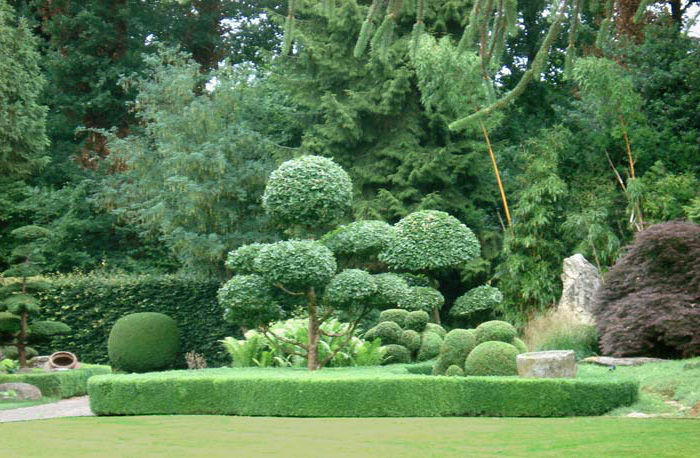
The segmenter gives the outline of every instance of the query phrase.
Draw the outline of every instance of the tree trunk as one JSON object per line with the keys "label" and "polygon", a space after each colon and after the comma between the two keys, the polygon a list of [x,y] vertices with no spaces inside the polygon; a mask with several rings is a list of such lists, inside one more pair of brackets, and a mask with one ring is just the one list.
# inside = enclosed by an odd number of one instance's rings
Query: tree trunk
{"label": "tree trunk", "polygon": [[317,301],[315,291],[313,287],[312,287],[307,290],[307,305],[309,318],[308,329],[308,349],[307,368],[312,371],[320,369],[320,363],[318,355],[319,323],[317,313]]}
{"label": "tree trunk", "polygon": [[439,311],[438,309],[434,307],[432,310],[432,317],[433,321],[437,324],[441,324],[441,321]]}
{"label": "tree trunk", "polygon": [[17,347],[19,363],[21,368],[25,368],[28,367],[27,360],[25,341],[26,341],[27,321],[27,311],[25,310],[21,312],[21,323],[20,332],[18,336],[17,341],[16,347]]}

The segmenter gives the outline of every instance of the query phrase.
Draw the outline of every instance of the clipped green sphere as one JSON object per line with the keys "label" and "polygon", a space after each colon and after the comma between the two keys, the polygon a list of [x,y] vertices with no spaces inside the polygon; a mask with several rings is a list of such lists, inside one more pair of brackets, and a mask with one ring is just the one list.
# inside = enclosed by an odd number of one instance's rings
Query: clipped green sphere
{"label": "clipped green sphere", "polygon": [[459,366],[457,365],[451,365],[446,370],[444,375],[449,376],[465,376],[464,370]]}
{"label": "clipped green sphere", "polygon": [[218,300],[224,311],[224,318],[229,322],[240,326],[255,327],[261,324],[267,324],[279,320],[283,317],[283,309],[277,300],[271,285],[262,277],[258,275],[235,275],[218,292]]}
{"label": "clipped green sphere", "polygon": [[399,275],[391,273],[384,273],[380,274],[372,275],[377,285],[377,293],[372,299],[372,303],[379,308],[396,308],[401,300],[409,291],[409,287],[406,281]]}
{"label": "clipped green sphere", "polygon": [[252,274],[257,273],[255,270],[255,260],[260,252],[261,249],[268,244],[256,243],[251,243],[253,244],[244,245],[230,252],[225,263],[226,267],[237,274]]}
{"label": "clipped green sphere", "polygon": [[421,335],[417,332],[413,330],[405,330],[402,334],[400,344],[404,346],[413,353],[419,350],[421,346]]}
{"label": "clipped green sphere", "polygon": [[422,310],[409,312],[404,322],[404,328],[414,330],[420,333],[424,331],[427,325],[429,320],[429,316],[427,312]]}
{"label": "clipped green sphere", "polygon": [[108,342],[108,352],[112,367],[118,370],[129,372],[145,372],[165,370],[171,367],[179,351],[179,332],[176,322],[168,316],[160,313],[148,312],[127,315],[117,320],[109,335]]}
{"label": "clipped green sphere", "polygon": [[445,335],[437,362],[433,369],[433,375],[443,375],[449,366],[456,365],[462,368],[467,357],[476,346],[476,339],[473,331],[462,329],[454,329]]}
{"label": "clipped green sphere", "polygon": [[513,345],[499,341],[488,341],[478,345],[471,352],[467,358],[465,364],[465,374],[475,376],[510,376],[518,374],[517,369],[516,358],[519,352]]}
{"label": "clipped green sphere", "polygon": [[336,221],[348,211],[352,202],[352,185],[349,175],[337,164],[330,159],[317,156],[304,156],[299,158],[285,162],[270,175],[262,200],[264,209],[273,221],[285,225],[320,226],[331,224]]}
{"label": "clipped green sphere", "polygon": [[366,340],[373,340],[380,337],[382,345],[396,344],[400,343],[403,331],[399,325],[391,321],[386,321],[378,324],[367,332],[365,336]]}
{"label": "clipped green sphere", "polygon": [[516,329],[509,323],[503,321],[493,320],[481,324],[475,329],[476,339],[479,344],[490,341],[499,341],[507,343],[512,343],[517,334]]}
{"label": "clipped green sphere", "polygon": [[403,363],[403,364],[411,362],[411,354],[409,350],[405,347],[401,345],[395,344],[390,344],[382,347],[384,350],[384,360],[383,364],[398,364]]}
{"label": "clipped green sphere", "polygon": [[374,220],[358,221],[345,225],[340,226],[322,237],[321,242],[323,243],[337,255],[348,256],[369,256],[383,251],[388,245],[395,231],[393,227],[386,222]]}
{"label": "clipped green sphere", "polygon": [[443,306],[445,301],[444,298],[440,292],[433,288],[427,287],[410,287],[405,295],[400,300],[398,306],[407,310],[416,311],[422,311],[429,312],[435,309],[439,309]]}
{"label": "clipped green sphere", "polygon": [[324,293],[324,302],[337,308],[342,308],[368,300],[377,290],[377,286],[372,275],[365,271],[358,269],[346,269],[333,277],[327,286]]}
{"label": "clipped green sphere", "polygon": [[454,317],[468,317],[477,312],[491,310],[503,301],[503,296],[499,289],[487,285],[483,285],[469,291],[457,299],[450,311],[450,315]]}
{"label": "clipped green sphere", "polygon": [[381,311],[379,318],[379,322],[393,321],[401,327],[404,328],[404,325],[406,318],[409,314],[408,310],[400,309],[389,309]]}
{"label": "clipped green sphere", "polygon": [[518,350],[519,354],[529,352],[527,345],[519,338],[517,337],[513,339],[512,345],[516,347]]}
{"label": "clipped green sphere", "polygon": [[422,333],[421,345],[417,357],[417,361],[426,361],[434,358],[438,356],[443,342],[442,338],[437,334],[430,331],[427,331]]}
{"label": "clipped green sphere", "polygon": [[274,285],[280,284],[287,289],[302,292],[309,287],[315,287],[320,288],[326,285],[333,277],[337,269],[337,264],[332,252],[320,242],[311,240],[295,240],[291,241],[282,241],[262,247],[254,263],[255,270],[270,283]]}
{"label": "clipped green sphere", "polygon": [[434,323],[427,323],[425,327],[425,331],[430,331],[440,335],[440,337],[444,339],[447,333],[447,331],[441,325]]}
{"label": "clipped green sphere", "polygon": [[386,250],[380,255],[380,259],[394,269],[413,271],[454,268],[465,264],[480,255],[480,245],[473,233],[468,227],[452,216],[442,211],[426,210],[412,213],[402,219],[395,225],[396,235],[391,240]]}

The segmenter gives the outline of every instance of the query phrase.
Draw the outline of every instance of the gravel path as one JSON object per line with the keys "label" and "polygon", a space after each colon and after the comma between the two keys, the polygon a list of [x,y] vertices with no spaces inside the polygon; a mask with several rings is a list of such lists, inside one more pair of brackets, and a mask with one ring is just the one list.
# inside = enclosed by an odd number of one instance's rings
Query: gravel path
{"label": "gravel path", "polygon": [[65,417],[94,416],[89,406],[89,396],[83,396],[63,400],[53,403],[29,407],[20,408],[4,411],[0,411],[0,423],[7,422],[22,421]]}

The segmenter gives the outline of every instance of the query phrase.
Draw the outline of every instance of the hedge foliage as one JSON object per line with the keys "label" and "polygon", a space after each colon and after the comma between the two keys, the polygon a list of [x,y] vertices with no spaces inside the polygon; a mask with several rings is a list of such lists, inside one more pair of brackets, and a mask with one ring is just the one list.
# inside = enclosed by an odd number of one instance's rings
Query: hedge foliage
{"label": "hedge foliage", "polygon": [[513,377],[440,377],[410,374],[410,366],[390,366],[379,368],[356,368],[327,369],[317,372],[288,369],[217,369],[194,371],[177,371],[143,374],[96,376],[89,381],[90,406],[97,415],[202,414],[218,414],[252,416],[327,417],[419,417],[454,416],[525,416],[548,417],[600,415],[614,408],[631,404],[637,399],[638,386],[636,382],[622,381],[566,379],[521,379]]}
{"label": "hedge foliage", "polygon": [[81,364],[80,368],[72,370],[47,372],[41,371],[28,373],[6,374],[0,374],[0,383],[27,383],[35,386],[40,389],[43,396],[48,397],[52,397],[67,398],[75,396],[82,396],[87,394],[87,387],[88,381],[92,376],[110,374],[112,369],[108,366]]}
{"label": "hedge foliage", "polygon": [[[138,276],[112,275],[108,277],[92,275],[56,277],[50,280],[51,287],[41,294],[43,318],[67,323],[74,331],[70,336],[58,336],[52,339],[51,349],[71,351],[83,362],[108,364],[107,342],[109,333],[116,321],[127,314],[141,312],[160,312],[172,317],[178,324],[181,335],[180,347],[183,352],[195,351],[205,357],[210,367],[227,365],[228,357],[218,341],[224,337],[239,334],[238,326],[226,323],[222,318],[222,310],[217,301],[217,291],[221,283],[214,279],[201,279],[176,276]],[[176,363],[177,367],[185,367],[184,357],[180,355]]]}

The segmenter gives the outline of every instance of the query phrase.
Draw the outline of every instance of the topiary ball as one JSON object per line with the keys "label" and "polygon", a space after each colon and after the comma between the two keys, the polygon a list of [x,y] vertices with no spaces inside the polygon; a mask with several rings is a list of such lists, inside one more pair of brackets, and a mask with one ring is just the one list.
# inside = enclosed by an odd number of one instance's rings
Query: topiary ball
{"label": "topiary ball", "polygon": [[507,343],[512,343],[517,334],[516,329],[510,324],[503,321],[494,320],[492,321],[488,321],[481,324],[475,329],[475,334],[478,344],[490,341],[499,341]]}
{"label": "topiary ball", "polygon": [[337,255],[346,256],[370,256],[375,255],[384,250],[393,236],[395,231],[393,227],[386,222],[373,220],[366,221],[357,221],[340,227],[324,235],[321,240],[327,247]]}
{"label": "topiary ball", "polygon": [[526,344],[520,338],[516,337],[513,340],[512,345],[516,347],[517,348],[519,353],[526,353],[529,351]]}
{"label": "topiary ball", "polygon": [[324,302],[336,308],[343,309],[367,300],[377,292],[377,286],[372,275],[363,270],[357,269],[346,269],[333,277],[326,287],[324,294]]}
{"label": "topiary ball", "polygon": [[463,265],[480,255],[480,244],[471,230],[454,217],[442,211],[425,210],[412,213],[400,220],[395,226],[395,237],[392,237],[386,250],[380,254],[380,259],[394,269],[413,271],[453,268]]}
{"label": "topiary ball", "polygon": [[434,323],[427,323],[425,328],[424,331],[430,331],[440,335],[440,337],[444,339],[447,333],[447,331],[441,325]]}
{"label": "topiary ball", "polygon": [[440,349],[438,360],[433,369],[433,375],[443,375],[449,366],[456,365],[462,368],[465,361],[470,352],[476,347],[476,339],[473,331],[462,329],[455,329],[446,334]]}
{"label": "topiary ball", "polygon": [[404,346],[413,353],[419,350],[421,346],[421,335],[417,332],[413,330],[405,330],[402,334],[400,344]]}
{"label": "topiary ball", "polygon": [[390,309],[380,312],[379,322],[393,321],[403,328],[405,323],[405,320],[409,313],[407,310],[401,309]]}
{"label": "topiary ball", "polygon": [[400,299],[398,305],[401,308],[412,311],[417,311],[421,310],[426,312],[430,312],[434,309],[440,309],[444,304],[444,296],[437,290],[430,287],[409,287],[405,294]]}
{"label": "topiary ball", "polygon": [[473,289],[456,299],[450,311],[450,315],[454,317],[467,318],[479,312],[487,311],[491,310],[503,301],[503,296],[499,289],[487,285],[483,285]]}
{"label": "topiary ball", "polygon": [[[366,339],[371,340],[378,338],[380,338],[383,345],[396,344],[400,343],[403,331],[399,325],[392,321],[388,321],[386,322],[381,322],[373,328],[369,330],[365,336]],[[367,337],[368,334],[371,337]]]}
{"label": "topiary ball", "polygon": [[235,275],[218,292],[218,300],[224,311],[224,319],[233,324],[251,327],[256,327],[261,324],[267,324],[279,320],[283,317],[283,309],[277,300],[271,285],[262,277],[258,275]]}
{"label": "topiary ball", "polygon": [[409,350],[405,347],[401,345],[395,344],[391,344],[389,345],[383,346],[385,358],[383,364],[388,364],[411,363],[411,354]]}
{"label": "topiary ball", "polygon": [[171,367],[179,350],[179,332],[176,322],[168,316],[160,313],[146,312],[127,315],[117,320],[109,335],[108,342],[108,352],[112,367],[118,370],[129,372],[146,372],[164,370]]}
{"label": "topiary ball", "polygon": [[518,374],[517,369],[516,358],[519,353],[516,347],[510,344],[499,341],[489,341],[477,345],[469,354],[466,359],[465,366],[465,374],[475,376],[509,376]]}
{"label": "topiary ball", "polygon": [[400,301],[409,290],[409,287],[405,279],[396,274],[390,273],[372,275],[377,285],[377,291],[376,295],[372,297],[371,303],[379,308],[393,308],[397,307]]}
{"label": "topiary ball", "polygon": [[253,243],[252,244],[244,245],[228,253],[227,259],[225,263],[226,267],[237,274],[256,274],[254,261],[262,248],[269,244]]}
{"label": "topiary ball", "polygon": [[429,317],[428,312],[420,310],[422,311],[415,311],[408,313],[404,321],[404,328],[414,330],[420,333],[424,331],[428,323]]}
{"label": "topiary ball", "polygon": [[263,207],[272,220],[283,225],[322,226],[335,222],[349,210],[352,202],[352,185],[349,175],[337,164],[330,159],[317,156],[306,156],[282,163],[279,168],[271,173],[262,198]]}
{"label": "topiary ball", "polygon": [[421,345],[417,357],[417,361],[426,361],[434,358],[438,356],[443,342],[439,335],[430,331],[427,331],[422,333]]}
{"label": "topiary ball", "polygon": [[451,365],[446,370],[444,375],[449,376],[465,376],[464,370],[459,366],[457,365]]}
{"label": "topiary ball", "polygon": [[333,277],[337,269],[336,261],[332,252],[320,242],[311,240],[294,240],[290,241],[283,241],[263,246],[254,261],[254,269],[272,285],[281,285],[288,289],[302,291],[309,287],[324,287]]}

